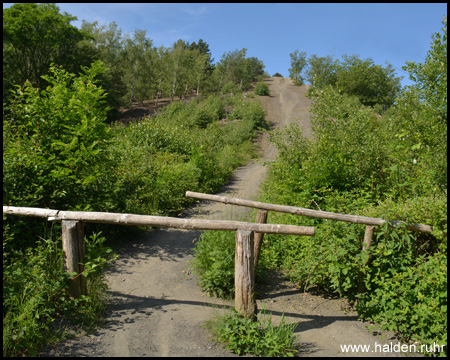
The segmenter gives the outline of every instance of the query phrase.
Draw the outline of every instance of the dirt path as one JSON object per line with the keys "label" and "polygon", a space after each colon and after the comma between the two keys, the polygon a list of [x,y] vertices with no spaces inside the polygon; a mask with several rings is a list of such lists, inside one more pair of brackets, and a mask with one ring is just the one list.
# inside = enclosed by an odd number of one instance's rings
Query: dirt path
{"label": "dirt path", "polygon": [[[209,332],[203,327],[205,321],[212,318],[219,310],[218,306],[233,306],[233,302],[207,297],[197,285],[196,277],[188,271],[188,262],[193,258],[191,252],[195,240],[199,238],[201,232],[166,229],[157,229],[147,233],[126,247],[120,254],[108,276],[111,299],[105,326],[88,335],[69,340],[41,354],[48,356],[237,356],[211,340]],[[391,333],[382,341],[379,335],[372,335],[352,312],[342,312],[346,302],[308,293],[296,288],[280,275],[275,275],[269,283],[258,289],[258,309],[265,303],[266,309],[273,311],[274,321],[278,321],[283,311],[289,321],[298,323],[296,333],[300,356],[371,356],[398,355],[390,353],[363,354],[342,353],[339,345],[352,344],[383,344],[390,341]],[[307,86],[295,87],[287,78],[272,78],[267,80],[272,97],[261,97],[269,119],[274,128],[281,127],[298,120],[304,128],[304,133],[310,137],[308,106],[310,101],[304,97]],[[275,159],[276,151],[265,132],[260,139],[262,158],[236,170],[233,181],[222,189],[221,195],[257,200],[259,186],[264,178],[267,168],[264,163]],[[246,208],[209,202],[204,202],[185,212],[183,216],[197,218],[241,220],[248,212]]]}

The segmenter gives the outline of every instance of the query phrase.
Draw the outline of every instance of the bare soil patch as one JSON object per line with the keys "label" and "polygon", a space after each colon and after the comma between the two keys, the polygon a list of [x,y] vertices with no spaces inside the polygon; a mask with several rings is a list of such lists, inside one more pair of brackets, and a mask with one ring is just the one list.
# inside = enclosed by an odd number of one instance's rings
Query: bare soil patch
{"label": "bare soil patch", "polygon": [[[154,229],[128,244],[119,255],[108,275],[110,301],[104,325],[91,334],[85,334],[45,350],[40,356],[180,356],[211,357],[238,356],[211,340],[211,334],[204,328],[204,323],[222,310],[234,306],[233,302],[209,297],[203,293],[197,283],[196,275],[189,271],[189,261],[193,258],[192,249],[202,232],[168,229]],[[384,333],[383,340],[379,332],[370,332],[364,323],[353,313],[344,299],[331,298],[326,294],[297,288],[280,272],[269,273],[268,281],[257,288],[257,309],[265,308],[273,313],[273,322],[280,321],[283,312],[287,320],[298,324],[295,333],[299,356],[399,356],[406,355],[393,352],[343,353],[339,345],[353,344],[368,345],[398,343],[393,333]],[[304,134],[311,136],[308,107],[311,102],[305,97],[307,86],[295,87],[288,78],[271,78],[267,80],[271,97],[260,97],[273,129],[298,121],[304,127]],[[258,141],[261,148],[261,158],[237,169],[231,182],[221,189],[220,195],[256,200],[259,194],[259,187],[267,171],[267,163],[275,159],[276,149],[268,140],[268,134],[264,132]],[[182,213],[182,217],[241,220],[249,215],[249,208],[204,201]]]}

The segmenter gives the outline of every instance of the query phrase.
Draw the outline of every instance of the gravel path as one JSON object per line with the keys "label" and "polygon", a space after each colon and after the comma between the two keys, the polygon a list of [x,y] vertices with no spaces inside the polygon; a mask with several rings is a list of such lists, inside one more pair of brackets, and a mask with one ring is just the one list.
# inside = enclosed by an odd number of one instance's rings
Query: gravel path
{"label": "gravel path", "polygon": [[[178,356],[213,357],[238,356],[211,341],[211,335],[204,327],[203,323],[225,308],[233,306],[233,302],[207,297],[197,284],[195,275],[190,273],[188,269],[193,244],[202,232],[168,229],[155,229],[138,238],[122,250],[107,277],[109,283],[111,300],[106,317],[105,325],[89,335],[84,335],[71,339],[43,352],[40,356]],[[398,343],[388,332],[382,341],[379,333],[371,334],[353,312],[347,311],[345,301],[328,298],[319,294],[307,293],[295,288],[280,274],[273,274],[270,281],[258,289],[257,305],[260,310],[263,304],[273,312],[273,322],[279,321],[283,311],[288,321],[299,323],[295,331],[299,350],[297,356],[393,356],[402,354],[389,352],[367,353],[343,353],[339,345],[352,344],[369,344],[374,349],[375,344]],[[267,80],[272,96],[260,98],[273,128],[282,127],[299,120],[305,135],[311,136],[308,108],[310,101],[304,96],[308,86],[295,87],[288,78],[271,78]],[[221,190],[220,195],[256,200],[258,196],[259,186],[264,179],[268,167],[263,164],[274,159],[276,155],[276,148],[268,142],[268,133],[263,133],[259,140],[262,156],[236,171],[233,180]],[[250,212],[247,208],[210,202],[203,202],[184,212],[183,217],[240,220]]]}

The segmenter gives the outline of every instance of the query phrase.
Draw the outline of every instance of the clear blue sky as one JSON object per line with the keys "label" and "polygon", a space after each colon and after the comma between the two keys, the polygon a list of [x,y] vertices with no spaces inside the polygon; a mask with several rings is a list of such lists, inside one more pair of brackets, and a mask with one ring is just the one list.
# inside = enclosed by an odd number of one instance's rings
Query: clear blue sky
{"label": "clear blue sky", "polygon": [[[202,39],[209,45],[213,58],[218,62],[225,52],[246,48],[248,57],[256,57],[264,62],[266,71],[271,75],[277,72],[288,78],[290,63],[289,54],[297,49],[307,52],[307,57],[313,54],[320,56],[332,55],[339,60],[345,54],[356,54],[363,58],[372,58],[376,64],[385,65],[386,60],[395,67],[398,76],[404,76],[403,85],[409,85],[408,74],[400,70],[406,61],[424,62],[426,54],[430,47],[432,33],[442,31],[442,16],[447,14],[447,5],[443,3],[400,3],[328,4],[288,3],[284,4],[262,3],[258,4],[228,3],[165,3],[161,4],[153,3],[57,3],[61,11],[75,16],[79,19],[71,24],[80,27],[82,19],[91,22],[97,20],[102,25],[115,21],[123,31],[132,33],[136,29],[144,29],[155,46],[170,46],[180,38],[191,43]],[[4,9],[12,4],[3,4]]]}

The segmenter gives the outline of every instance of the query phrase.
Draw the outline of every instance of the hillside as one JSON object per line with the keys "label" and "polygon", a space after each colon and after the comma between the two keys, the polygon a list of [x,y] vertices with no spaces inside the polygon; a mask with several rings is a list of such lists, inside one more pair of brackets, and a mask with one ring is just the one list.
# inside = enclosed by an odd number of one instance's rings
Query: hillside
{"label": "hillside", "polygon": [[[104,326],[94,332],[69,340],[43,352],[42,356],[236,356],[222,346],[213,342],[203,324],[218,311],[220,306],[233,306],[233,302],[207,297],[196,283],[196,276],[188,270],[193,244],[199,237],[200,232],[168,229],[156,229],[128,244],[119,255],[108,275],[110,302]],[[264,303],[266,308],[274,313],[274,321],[279,321],[283,311],[289,322],[299,323],[295,331],[300,356],[348,356],[341,352],[340,344],[388,344],[393,334],[385,334],[384,340],[368,331],[366,327],[348,307],[343,300],[328,298],[324,295],[295,288],[282,274],[274,274],[269,282],[258,289],[257,305],[260,310]],[[283,127],[298,120],[302,125],[306,134],[311,135],[308,108],[310,100],[305,97],[307,86],[295,87],[287,78],[271,78],[266,80],[270,87],[271,97],[260,97],[273,129]],[[238,169],[230,183],[221,189],[220,195],[251,199],[257,199],[259,186],[264,179],[267,168],[264,164],[274,159],[276,155],[276,148],[268,140],[268,134],[263,132],[258,140],[261,148],[261,157]],[[183,217],[214,219],[242,219],[249,211],[245,208],[216,203],[202,202],[184,212]]]}

